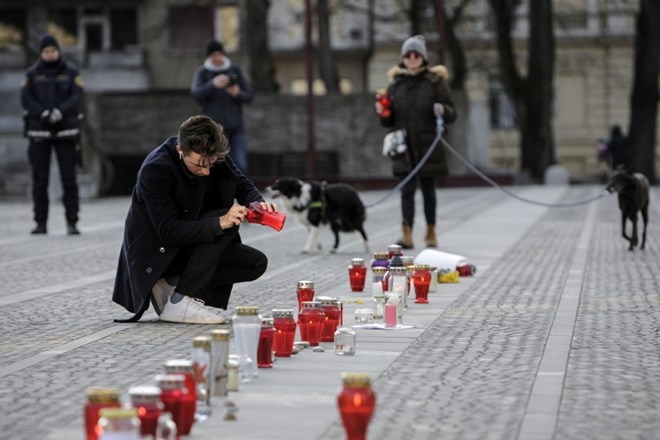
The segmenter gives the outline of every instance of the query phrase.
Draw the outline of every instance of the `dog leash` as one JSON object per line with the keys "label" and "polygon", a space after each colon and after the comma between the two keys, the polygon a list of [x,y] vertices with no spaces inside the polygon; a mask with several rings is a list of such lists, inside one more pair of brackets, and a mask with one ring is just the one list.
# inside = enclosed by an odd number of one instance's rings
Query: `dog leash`
{"label": "dog leash", "polygon": [[408,174],[404,179],[399,182],[395,187],[378,200],[370,204],[365,205],[365,208],[371,208],[383,202],[387,199],[394,193],[398,191],[413,178],[428,159],[441,139],[444,131],[444,120],[439,114],[436,118],[436,136],[428,150],[412,170]]}
{"label": "dog leash", "polygon": [[545,207],[554,208],[574,207],[591,203],[611,194],[606,188],[602,193],[592,197],[574,202],[558,203],[553,204],[541,202],[520,196],[498,184],[478,169],[463,157],[443,138],[444,126],[444,119],[437,113],[436,118],[436,136],[428,150],[417,164],[403,180],[396,186],[382,197],[375,202],[365,205],[365,208],[371,208],[383,202],[400,189],[413,178],[428,159],[436,147],[439,142],[443,142],[444,147],[469,169],[475,174],[491,186],[500,190],[511,197],[523,202]]}

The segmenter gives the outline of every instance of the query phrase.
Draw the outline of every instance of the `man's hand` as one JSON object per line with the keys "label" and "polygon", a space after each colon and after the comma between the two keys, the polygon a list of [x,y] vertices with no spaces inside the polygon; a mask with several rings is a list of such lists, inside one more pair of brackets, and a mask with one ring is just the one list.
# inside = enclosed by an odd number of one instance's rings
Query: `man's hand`
{"label": "man's hand", "polygon": [[228,75],[222,74],[218,74],[220,75],[215,76],[212,81],[213,85],[217,88],[226,88],[228,85],[230,81],[230,77]]}
{"label": "man's hand", "polygon": [[227,213],[219,218],[219,224],[222,229],[227,229],[240,224],[246,218],[247,212],[247,208],[240,205],[236,204],[231,207]]}
{"label": "man's hand", "polygon": [[241,89],[240,88],[238,84],[233,84],[233,85],[226,87],[226,90],[230,95],[235,97],[240,94]]}
{"label": "man's hand", "polygon": [[278,210],[277,206],[273,203],[271,202],[257,202],[262,208],[268,212],[277,212]]}
{"label": "man's hand", "polygon": [[58,108],[53,108],[50,113],[49,118],[49,120],[51,124],[55,124],[59,122],[63,119],[63,116],[61,112]]}

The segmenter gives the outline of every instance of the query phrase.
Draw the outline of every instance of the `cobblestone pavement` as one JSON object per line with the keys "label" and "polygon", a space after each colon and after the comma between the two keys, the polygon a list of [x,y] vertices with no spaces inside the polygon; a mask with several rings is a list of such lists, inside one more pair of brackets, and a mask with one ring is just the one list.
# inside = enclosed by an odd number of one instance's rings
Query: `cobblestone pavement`
{"label": "cobblestone pavement", "polygon": [[[444,294],[432,299],[433,308],[411,307],[409,321],[419,324],[411,333],[358,333],[365,354],[353,361],[371,371],[379,404],[369,429],[370,439],[660,439],[660,419],[657,415],[660,381],[659,318],[660,236],[653,227],[660,213],[656,205],[657,189],[653,188],[651,220],[645,251],[629,252],[620,234],[620,217],[614,196],[576,208],[549,209],[522,204],[493,189],[439,189],[438,222],[440,249],[469,256],[478,268],[477,275],[456,285],[443,285]],[[111,319],[130,315],[110,300],[128,198],[87,201],[81,208],[81,237],[66,237],[61,206],[53,205],[48,237],[30,237],[31,215],[29,203],[0,202],[0,317],[3,329],[0,338],[0,439],[82,439],[82,409],[85,386],[110,385],[123,389],[151,380],[167,359],[189,356],[191,337],[208,332],[207,326],[160,323],[151,311],[137,324],[114,324]],[[344,438],[333,399],[338,389],[338,376],[321,373],[343,367],[329,354],[319,361],[304,352],[289,363],[282,361],[236,395],[242,417],[232,426],[210,419],[195,428],[191,439]],[[256,304],[263,310],[294,305],[295,280],[314,279],[318,292],[344,295],[347,265],[357,255],[368,259],[356,234],[343,234],[339,253],[329,255],[330,233],[324,234],[325,251],[305,256],[298,254],[305,240],[304,229],[291,220],[280,233],[254,225],[242,226],[244,241],[269,255],[269,269],[259,281],[235,286],[228,315],[236,304]],[[373,251],[382,250],[399,236],[398,196],[368,210],[367,230]],[[600,187],[516,187],[520,194],[547,202],[584,199],[600,191]],[[285,406],[294,420],[282,426],[276,409],[262,413],[261,425],[249,417],[257,402]],[[379,198],[383,192],[363,192],[362,197],[366,203]],[[415,228],[416,252],[421,250],[423,227]],[[419,199],[417,218],[423,220]],[[296,388],[286,381],[296,377]],[[316,407],[320,413],[304,413]]]}

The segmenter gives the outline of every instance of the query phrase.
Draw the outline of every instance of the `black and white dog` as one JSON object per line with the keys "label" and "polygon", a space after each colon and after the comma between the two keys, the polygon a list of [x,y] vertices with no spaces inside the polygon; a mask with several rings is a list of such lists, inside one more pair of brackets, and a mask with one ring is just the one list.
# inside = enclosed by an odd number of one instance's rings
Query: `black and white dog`
{"label": "black and white dog", "polygon": [[334,245],[330,252],[336,252],[339,244],[339,232],[359,232],[363,239],[365,253],[369,252],[368,240],[364,228],[366,213],[364,205],[355,189],[349,185],[341,183],[333,184],[310,180],[306,181],[290,177],[282,177],[266,189],[267,193],[272,197],[281,199],[286,211],[293,215],[308,228],[308,236],[307,241],[301,252],[308,253],[314,249],[322,249],[319,239],[320,227],[324,225],[329,225],[335,237]]}

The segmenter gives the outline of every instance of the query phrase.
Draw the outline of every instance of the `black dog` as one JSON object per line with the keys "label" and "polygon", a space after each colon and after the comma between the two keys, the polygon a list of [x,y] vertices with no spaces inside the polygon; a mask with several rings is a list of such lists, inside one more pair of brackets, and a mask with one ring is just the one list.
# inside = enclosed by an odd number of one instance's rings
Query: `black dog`
{"label": "black dog", "polygon": [[[630,242],[629,250],[633,250],[638,243],[637,224],[637,213],[641,211],[644,227],[640,249],[644,249],[648,219],[648,213],[650,185],[648,180],[643,174],[633,172],[631,168],[625,169],[621,168],[617,168],[613,173],[607,188],[610,193],[616,191],[618,194],[618,201],[622,217],[622,236]],[[626,222],[627,218],[631,221],[633,226],[632,233],[630,237],[626,234]]]}
{"label": "black dog", "polygon": [[290,177],[281,177],[265,190],[274,198],[280,198],[288,212],[296,216],[298,220],[308,228],[308,239],[301,253],[308,253],[314,248],[321,249],[321,245],[319,240],[320,226],[328,224],[334,234],[335,240],[331,252],[336,252],[339,244],[339,232],[349,232],[358,231],[363,238],[365,253],[369,252],[368,240],[363,226],[366,219],[366,213],[364,205],[353,187],[343,183],[332,184],[316,181],[304,181]]}

